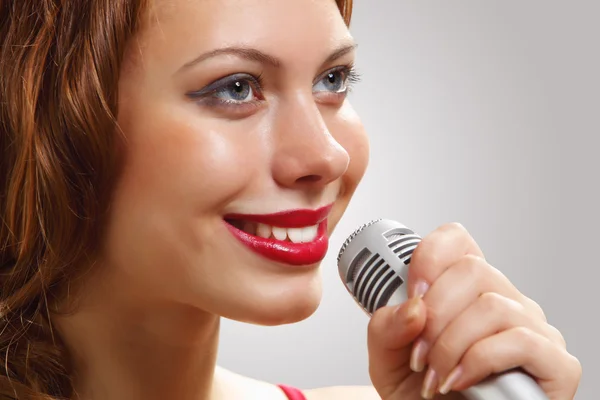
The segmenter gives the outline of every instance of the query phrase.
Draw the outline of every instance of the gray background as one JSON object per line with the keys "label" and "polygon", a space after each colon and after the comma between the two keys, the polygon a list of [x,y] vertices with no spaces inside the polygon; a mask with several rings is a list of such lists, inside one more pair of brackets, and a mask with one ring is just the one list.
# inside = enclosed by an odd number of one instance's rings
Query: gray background
{"label": "gray background", "polygon": [[600,130],[600,1],[474,1],[420,2],[357,0],[351,29],[359,45],[357,67],[364,77],[351,96],[371,136],[371,164],[363,182],[332,239],[330,253],[323,263],[324,303],[313,317],[297,325],[267,328],[223,321],[220,364],[246,375],[305,388],[343,384],[368,384],[366,341],[367,317],[356,307],[339,280],[334,258],[342,241],[359,225],[375,217],[395,218],[424,235],[444,222],[459,221],[469,229],[494,265],[503,271],[521,290],[545,307],[550,322],[563,332],[571,352],[581,360],[585,373],[576,399],[596,399],[592,386],[600,373],[597,327],[598,303],[599,193],[598,186]]}

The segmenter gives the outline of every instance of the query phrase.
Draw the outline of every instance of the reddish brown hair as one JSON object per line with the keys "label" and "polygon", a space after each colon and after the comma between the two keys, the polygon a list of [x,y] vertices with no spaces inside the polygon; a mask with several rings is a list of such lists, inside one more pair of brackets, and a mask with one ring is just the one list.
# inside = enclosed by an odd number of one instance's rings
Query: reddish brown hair
{"label": "reddish brown hair", "polygon": [[[67,353],[52,329],[51,316],[57,299],[62,297],[67,286],[84,265],[90,264],[101,237],[102,220],[106,210],[117,163],[115,158],[117,91],[120,69],[126,45],[136,30],[147,0],[96,1],[60,0],[0,0],[0,353],[3,361],[0,370],[0,397],[23,400],[68,399],[73,394]],[[336,0],[346,23],[350,24],[352,0]]]}

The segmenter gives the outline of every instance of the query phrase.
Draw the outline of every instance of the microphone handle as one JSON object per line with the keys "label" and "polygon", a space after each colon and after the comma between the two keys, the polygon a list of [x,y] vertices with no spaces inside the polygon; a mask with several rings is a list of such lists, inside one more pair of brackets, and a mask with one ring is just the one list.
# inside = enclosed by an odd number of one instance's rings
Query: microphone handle
{"label": "microphone handle", "polygon": [[515,369],[491,377],[461,392],[468,400],[548,400],[547,396],[532,377],[519,369]]}

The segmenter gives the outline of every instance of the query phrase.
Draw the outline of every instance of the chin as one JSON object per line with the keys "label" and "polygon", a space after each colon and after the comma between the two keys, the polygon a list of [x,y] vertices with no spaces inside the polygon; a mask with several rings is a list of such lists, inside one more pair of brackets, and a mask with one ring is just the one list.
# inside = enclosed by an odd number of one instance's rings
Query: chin
{"label": "chin", "polygon": [[319,300],[311,301],[305,298],[302,302],[298,302],[294,304],[287,304],[287,302],[282,302],[275,307],[266,308],[257,315],[258,318],[253,323],[265,326],[275,326],[296,323],[304,320],[312,316],[317,309],[320,303],[320,297]]}
{"label": "chin", "polygon": [[320,285],[317,285],[296,289],[288,287],[266,296],[264,292],[259,296],[254,296],[254,300],[241,299],[225,313],[220,313],[223,317],[241,322],[264,326],[275,326],[295,323],[306,319],[313,315],[320,305],[322,294]]}

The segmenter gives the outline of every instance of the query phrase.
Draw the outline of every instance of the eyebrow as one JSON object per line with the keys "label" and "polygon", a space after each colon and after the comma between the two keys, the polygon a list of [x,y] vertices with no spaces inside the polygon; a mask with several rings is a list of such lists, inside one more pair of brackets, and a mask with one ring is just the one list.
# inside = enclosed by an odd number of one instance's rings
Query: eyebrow
{"label": "eyebrow", "polygon": [[[281,67],[282,61],[275,57],[253,48],[240,46],[232,46],[223,48],[216,49],[203,54],[191,61],[185,64],[180,68],[179,72],[192,67],[206,60],[222,55],[233,55],[248,60],[270,65],[277,68]],[[345,44],[339,47],[330,54],[325,61],[325,64],[330,63],[338,59],[351,52],[357,48],[357,44],[353,43]]]}

